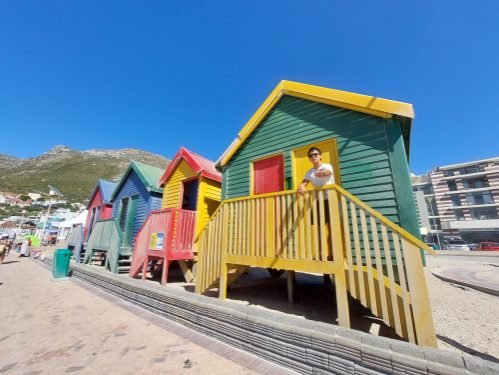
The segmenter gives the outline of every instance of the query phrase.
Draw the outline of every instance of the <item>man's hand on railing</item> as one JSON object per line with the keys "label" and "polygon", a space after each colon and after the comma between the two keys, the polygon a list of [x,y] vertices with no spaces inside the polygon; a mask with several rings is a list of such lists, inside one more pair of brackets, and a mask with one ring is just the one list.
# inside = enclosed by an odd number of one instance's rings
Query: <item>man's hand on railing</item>
{"label": "man's hand on railing", "polygon": [[306,186],[307,184],[305,183],[301,183],[298,188],[297,191],[298,194],[303,195],[306,191]]}

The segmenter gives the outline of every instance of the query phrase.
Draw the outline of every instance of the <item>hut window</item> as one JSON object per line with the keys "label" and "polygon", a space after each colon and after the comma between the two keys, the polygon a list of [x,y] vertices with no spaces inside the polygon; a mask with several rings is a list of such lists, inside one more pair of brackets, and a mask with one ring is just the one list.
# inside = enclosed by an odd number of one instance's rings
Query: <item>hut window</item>
{"label": "hut window", "polygon": [[283,155],[278,155],[253,162],[253,194],[262,194],[280,191],[284,191],[284,160]]}

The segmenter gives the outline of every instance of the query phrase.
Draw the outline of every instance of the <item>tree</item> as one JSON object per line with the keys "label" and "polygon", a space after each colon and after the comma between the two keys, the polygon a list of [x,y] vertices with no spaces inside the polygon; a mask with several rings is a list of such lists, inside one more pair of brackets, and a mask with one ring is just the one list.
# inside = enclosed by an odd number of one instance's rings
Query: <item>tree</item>
{"label": "tree", "polygon": [[17,198],[20,199],[22,201],[27,201],[31,199],[28,195],[22,195]]}

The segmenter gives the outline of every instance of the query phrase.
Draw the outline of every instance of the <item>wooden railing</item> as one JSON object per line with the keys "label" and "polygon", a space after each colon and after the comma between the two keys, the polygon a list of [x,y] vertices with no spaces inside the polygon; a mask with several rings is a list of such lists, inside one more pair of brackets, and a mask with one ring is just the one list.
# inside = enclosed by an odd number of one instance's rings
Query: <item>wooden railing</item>
{"label": "wooden railing", "polygon": [[113,273],[118,273],[119,261],[119,253],[122,240],[122,233],[116,220],[114,219],[109,219],[107,220],[97,221],[93,230],[87,242],[87,247],[84,259],[84,263],[89,263],[93,256],[94,250],[106,251],[106,260],[105,267],[110,269]]}
{"label": "wooden railing", "polygon": [[[200,235],[198,246],[199,256],[196,292],[203,293],[221,283],[220,296],[224,296],[225,271],[228,263],[272,267],[271,258],[277,268],[314,272],[334,273],[337,292],[344,279],[349,293],[404,338],[411,342],[426,346],[437,346],[421,257],[421,249],[433,253],[425,244],[339,186],[331,185],[326,188],[307,192],[303,196],[290,191],[224,201]],[[344,297],[341,303],[347,303]]]}
{"label": "wooden railing", "polygon": [[147,260],[148,255],[164,256],[167,261],[192,259],[194,250],[194,238],[196,218],[196,212],[188,210],[167,208],[162,210],[152,211],[138,233],[135,240],[135,246],[130,271],[130,277],[136,277]]}
{"label": "wooden railing", "polygon": [[80,257],[83,241],[83,235],[84,231],[83,224],[75,224],[71,229],[67,237],[67,245],[69,249],[73,252],[73,256],[76,262],[80,262]]}

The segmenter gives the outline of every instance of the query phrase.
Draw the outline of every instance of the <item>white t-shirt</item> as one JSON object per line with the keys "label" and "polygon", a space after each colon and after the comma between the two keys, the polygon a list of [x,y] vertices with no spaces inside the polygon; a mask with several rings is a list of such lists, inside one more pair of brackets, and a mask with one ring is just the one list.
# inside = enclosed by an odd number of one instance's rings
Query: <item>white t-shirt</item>
{"label": "white t-shirt", "polygon": [[[334,184],[334,177],[333,168],[330,164],[326,163],[322,163],[318,169],[313,168],[308,171],[305,175],[304,179],[310,181],[314,187],[320,187],[331,184]],[[331,172],[331,175],[317,177],[315,174],[316,171],[327,170]]]}

